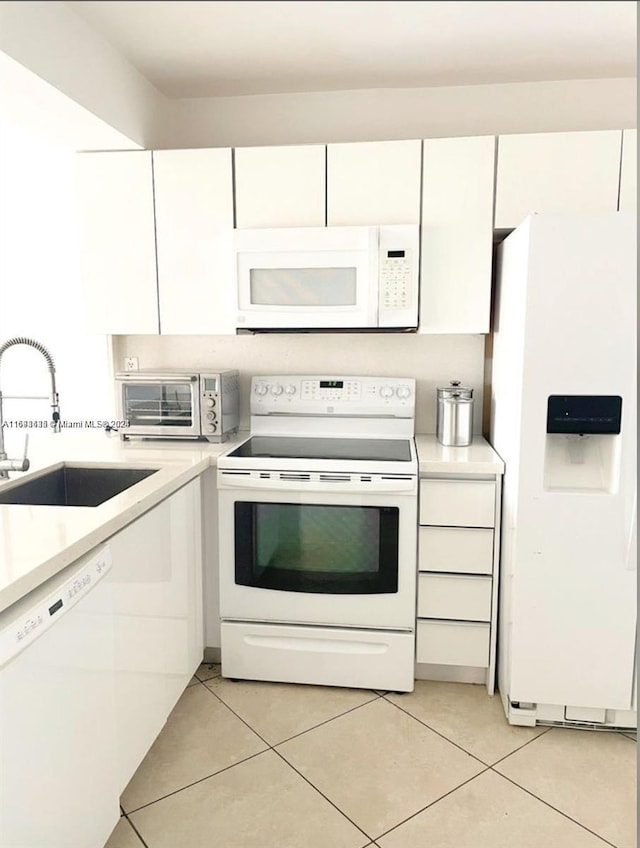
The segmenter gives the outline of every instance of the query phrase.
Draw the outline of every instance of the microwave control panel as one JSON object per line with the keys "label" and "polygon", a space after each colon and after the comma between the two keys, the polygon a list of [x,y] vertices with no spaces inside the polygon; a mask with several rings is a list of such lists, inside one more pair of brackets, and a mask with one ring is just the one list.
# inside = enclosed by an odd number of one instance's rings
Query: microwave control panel
{"label": "microwave control panel", "polygon": [[386,310],[391,309],[407,309],[410,305],[412,268],[409,256],[410,251],[406,249],[381,251],[380,264],[380,306]]}
{"label": "microwave control panel", "polygon": [[418,274],[418,226],[380,226],[379,233],[378,277],[379,281],[378,294],[379,327],[408,326],[417,326]]}

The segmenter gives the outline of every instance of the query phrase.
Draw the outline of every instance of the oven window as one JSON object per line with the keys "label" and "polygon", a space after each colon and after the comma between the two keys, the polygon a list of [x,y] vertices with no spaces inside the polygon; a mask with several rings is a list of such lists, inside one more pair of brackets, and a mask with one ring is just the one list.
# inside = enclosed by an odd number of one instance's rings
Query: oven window
{"label": "oven window", "polygon": [[276,503],[235,502],[235,580],[237,584],[285,591],[333,594],[369,594],[398,592],[398,535],[399,511],[397,507],[373,507]]}
{"label": "oven window", "polygon": [[166,426],[177,427],[193,427],[193,417],[192,388],[190,383],[182,382],[164,382],[155,384],[127,384],[123,386],[125,416],[129,421],[131,426],[158,427]]}

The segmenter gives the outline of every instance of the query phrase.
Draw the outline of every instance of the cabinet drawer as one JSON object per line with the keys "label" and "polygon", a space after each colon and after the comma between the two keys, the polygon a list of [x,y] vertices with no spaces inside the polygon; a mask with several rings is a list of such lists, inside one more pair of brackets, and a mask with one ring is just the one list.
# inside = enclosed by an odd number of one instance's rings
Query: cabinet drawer
{"label": "cabinet drawer", "polygon": [[417,627],[416,661],[420,663],[487,667],[489,659],[489,642],[490,628],[489,624],[479,624],[463,622],[448,622],[425,620],[418,620]]}
{"label": "cabinet drawer", "polygon": [[491,481],[429,479],[420,482],[420,524],[433,525],[477,527],[493,527],[495,510],[495,483]]}
{"label": "cabinet drawer", "polygon": [[493,570],[493,529],[479,528],[430,527],[419,527],[419,547],[418,562],[420,571],[430,571],[481,574],[491,574]]}
{"label": "cabinet drawer", "polygon": [[491,621],[491,593],[492,581],[490,577],[477,576],[432,574],[420,573],[418,584],[418,616],[422,618],[434,618],[461,619],[473,621]]}

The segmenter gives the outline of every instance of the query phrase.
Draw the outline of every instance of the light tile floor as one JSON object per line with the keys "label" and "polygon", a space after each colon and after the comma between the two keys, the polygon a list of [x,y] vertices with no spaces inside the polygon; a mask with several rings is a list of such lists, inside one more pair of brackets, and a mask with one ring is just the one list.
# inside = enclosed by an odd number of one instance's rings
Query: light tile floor
{"label": "light tile floor", "polygon": [[490,699],[482,686],[417,681],[415,693],[401,695],[363,690],[231,681],[221,678],[219,665],[202,665],[121,798],[123,815],[105,848],[407,848],[588,848],[636,847],[636,746],[634,735],[558,728],[517,728],[506,723],[498,695]]}

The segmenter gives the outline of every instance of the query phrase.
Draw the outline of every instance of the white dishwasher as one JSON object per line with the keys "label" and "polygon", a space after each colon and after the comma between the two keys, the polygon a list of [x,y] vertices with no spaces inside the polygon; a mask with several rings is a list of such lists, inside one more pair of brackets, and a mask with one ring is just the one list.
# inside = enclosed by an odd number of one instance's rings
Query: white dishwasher
{"label": "white dishwasher", "polygon": [[102,848],[119,818],[116,764],[114,693],[114,641],[111,582],[102,579],[111,570],[111,552],[107,544],[73,564],[0,615],[0,848]]}

